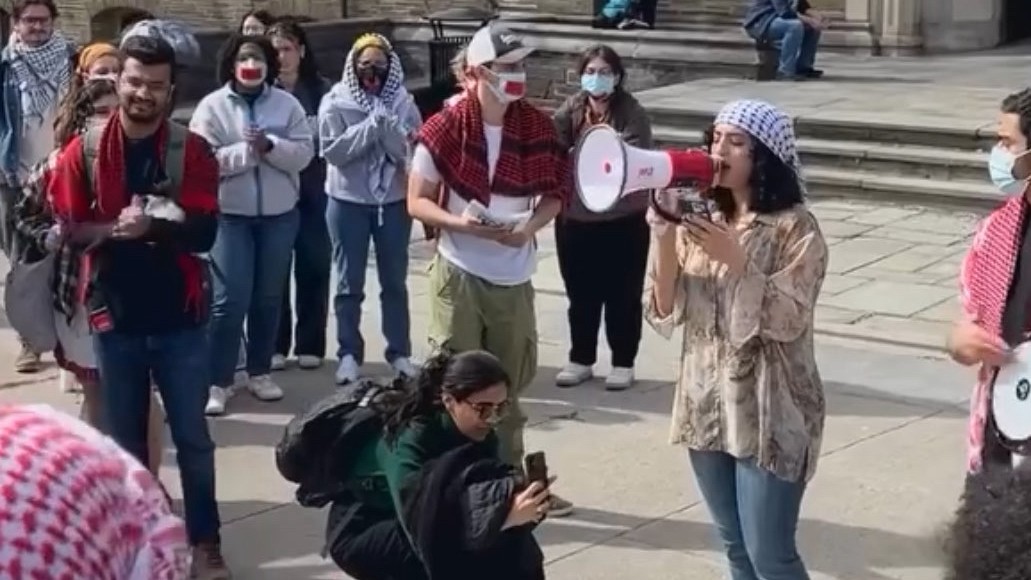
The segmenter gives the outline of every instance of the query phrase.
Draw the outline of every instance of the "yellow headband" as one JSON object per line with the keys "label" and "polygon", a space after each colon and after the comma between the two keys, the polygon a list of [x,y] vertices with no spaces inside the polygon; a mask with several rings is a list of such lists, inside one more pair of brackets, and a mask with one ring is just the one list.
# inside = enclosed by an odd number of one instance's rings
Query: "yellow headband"
{"label": "yellow headband", "polygon": [[353,45],[352,50],[356,55],[366,48],[375,47],[388,52],[392,52],[392,46],[388,39],[381,35],[376,33],[366,33],[358,38]]}
{"label": "yellow headband", "polygon": [[89,45],[82,49],[78,61],[77,70],[79,74],[87,73],[94,63],[95,63],[101,58],[108,56],[113,56],[118,57],[119,55],[117,48],[110,44],[102,42],[98,42]]}

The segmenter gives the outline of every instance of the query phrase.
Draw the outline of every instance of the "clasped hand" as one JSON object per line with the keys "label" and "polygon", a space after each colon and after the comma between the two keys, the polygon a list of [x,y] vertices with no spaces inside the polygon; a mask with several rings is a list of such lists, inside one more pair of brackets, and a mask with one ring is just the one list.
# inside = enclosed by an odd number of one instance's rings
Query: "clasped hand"
{"label": "clasped hand", "polygon": [[459,231],[496,242],[514,248],[522,248],[531,242],[533,237],[525,228],[516,230],[496,225],[492,225],[485,223],[477,217],[469,215],[463,215]]}
{"label": "clasped hand", "polygon": [[254,151],[260,155],[264,155],[271,149],[272,145],[270,140],[262,129],[255,125],[252,125],[245,130],[244,135],[246,141],[250,144]]}
{"label": "clasped hand", "polygon": [[129,205],[123,209],[113,227],[111,233],[111,238],[125,240],[137,239],[144,235],[150,227],[151,217],[144,213],[145,201],[143,197],[138,195],[134,195]]}

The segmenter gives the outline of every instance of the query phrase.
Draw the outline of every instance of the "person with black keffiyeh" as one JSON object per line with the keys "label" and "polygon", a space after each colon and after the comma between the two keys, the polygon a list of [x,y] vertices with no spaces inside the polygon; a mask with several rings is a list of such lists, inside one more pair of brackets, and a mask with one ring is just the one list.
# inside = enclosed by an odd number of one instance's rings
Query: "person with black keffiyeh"
{"label": "person with black keffiyeh", "polygon": [[[537,265],[535,234],[551,222],[565,205],[570,185],[566,156],[550,118],[523,99],[526,92],[525,58],[533,51],[507,28],[490,24],[476,32],[464,52],[468,96],[430,118],[420,130],[410,169],[408,204],[410,215],[441,232],[430,280],[431,300],[429,339],[432,347],[454,351],[485,350],[498,357],[511,379],[512,410],[498,426],[501,459],[519,468],[523,458],[523,429],[526,419],[518,404],[519,393],[531,383],[537,369],[537,337],[532,277]],[[552,494],[549,513],[554,517],[571,514],[570,503]],[[440,183],[447,185],[446,195],[439,196]]]}
{"label": "person with black keffiyeh", "polygon": [[[54,0],[15,0],[11,9],[13,28],[8,44],[0,54],[0,248],[12,262],[20,258],[20,250],[15,248],[14,208],[21,196],[22,186],[34,167],[48,156],[54,148],[54,123],[61,99],[70,85],[75,48],[71,41],[53,31],[58,12]],[[40,355],[23,342],[22,350],[15,363],[15,369],[23,374],[40,371]]]}

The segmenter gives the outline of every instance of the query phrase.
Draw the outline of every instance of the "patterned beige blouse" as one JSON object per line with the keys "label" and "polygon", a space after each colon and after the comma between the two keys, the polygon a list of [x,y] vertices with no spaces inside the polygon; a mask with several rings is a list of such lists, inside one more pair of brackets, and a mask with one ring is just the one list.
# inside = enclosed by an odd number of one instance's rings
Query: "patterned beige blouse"
{"label": "patterned beige blouse", "polygon": [[820,449],[826,407],[822,384],[815,361],[813,337],[814,308],[827,268],[827,246],[814,216],[803,205],[771,215],[754,215],[741,221],[736,228],[749,262],[743,276],[728,274],[726,266],[713,260],[681,230],[677,232],[677,253],[682,271],[677,276],[673,312],[661,319],[654,303],[655,251],[650,257],[644,297],[646,321],[667,340],[678,323],[684,326],[683,351],[672,411],[671,443],[683,444],[695,450],[722,451],[739,458],[755,458],[759,466],[788,481],[808,481],[814,474]]}

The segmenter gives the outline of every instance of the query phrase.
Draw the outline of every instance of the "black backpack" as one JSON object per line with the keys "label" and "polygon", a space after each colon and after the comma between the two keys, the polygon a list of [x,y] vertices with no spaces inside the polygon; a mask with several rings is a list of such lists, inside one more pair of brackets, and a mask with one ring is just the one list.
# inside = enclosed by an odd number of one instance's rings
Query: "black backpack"
{"label": "black backpack", "polygon": [[289,481],[300,484],[295,494],[301,506],[321,508],[348,491],[355,458],[365,445],[382,436],[384,415],[406,393],[406,383],[402,378],[385,385],[367,380],[345,386],[293,418],[286,427],[282,438],[276,447],[276,464],[281,475]]}

